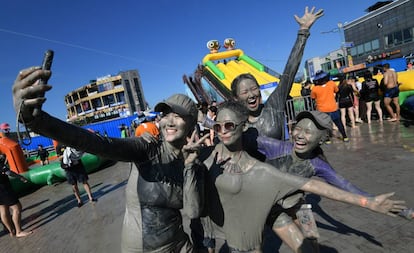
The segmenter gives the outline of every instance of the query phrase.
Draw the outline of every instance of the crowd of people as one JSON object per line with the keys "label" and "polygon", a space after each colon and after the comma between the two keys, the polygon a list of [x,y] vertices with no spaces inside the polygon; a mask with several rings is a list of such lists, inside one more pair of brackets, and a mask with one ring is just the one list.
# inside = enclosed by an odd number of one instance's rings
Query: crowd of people
{"label": "crowd of people", "polygon": [[[312,77],[313,82],[308,79],[302,86],[301,95],[306,99],[311,98],[315,104],[318,111],[328,113],[331,117],[334,123],[334,129],[338,131],[341,135],[341,139],[345,142],[349,142],[347,127],[355,128],[364,122],[371,124],[373,117],[381,123],[385,120],[391,122],[395,122],[400,120],[399,90],[398,75],[388,64],[384,64],[383,69],[384,73],[379,83],[370,70],[366,70],[361,78],[363,82],[359,82],[357,76],[351,75],[347,76],[343,74],[333,77],[327,72],[320,70]],[[328,139],[327,144],[332,143]]]}
{"label": "crowd of people", "polygon": [[[404,200],[392,200],[392,193],[374,196],[361,190],[339,175],[330,166],[319,147],[330,139],[334,122],[345,141],[349,141],[340,108],[349,113],[355,113],[350,108],[356,105],[352,99],[357,88],[350,80],[344,80],[342,87],[335,86],[327,73],[319,72],[313,80],[315,85],[310,90],[310,97],[315,99],[317,111],[307,111],[297,114],[297,122],[288,141],[285,130],[285,103],[300,63],[311,26],[323,15],[323,10],[307,9],[302,17],[294,16],[299,28],[297,38],[278,86],[263,104],[258,82],[252,74],[241,74],[232,81],[231,89],[235,101],[203,103],[198,106],[187,95],[175,94],[154,106],[154,111],[161,113],[156,119],[143,121],[136,127],[134,135],[122,134],[121,139],[103,136],[60,120],[42,110],[38,113],[34,113],[45,101],[45,93],[51,89],[50,85],[37,85],[39,79],[51,77],[51,71],[34,66],[20,71],[13,86],[14,106],[18,119],[34,132],[58,141],[71,148],[62,159],[66,164],[71,156],[80,150],[118,161],[131,162],[132,167],[126,188],[126,203],[121,242],[122,252],[197,252],[202,250],[215,251],[214,238],[220,237],[226,240],[230,252],[261,252],[263,241],[263,231],[267,225],[271,232],[276,234],[295,252],[318,252],[317,238],[306,238],[296,222],[296,212],[305,204],[304,193],[309,192],[392,216],[406,209]],[[197,248],[183,228],[181,211],[192,220],[201,219],[204,239],[201,248]],[[317,174],[327,182],[309,178]],[[335,93],[339,93],[343,100],[335,101]],[[80,181],[88,188],[87,177]],[[82,204],[74,188],[78,206]],[[353,116],[352,128],[359,118]],[[90,201],[96,201],[89,192]]]}

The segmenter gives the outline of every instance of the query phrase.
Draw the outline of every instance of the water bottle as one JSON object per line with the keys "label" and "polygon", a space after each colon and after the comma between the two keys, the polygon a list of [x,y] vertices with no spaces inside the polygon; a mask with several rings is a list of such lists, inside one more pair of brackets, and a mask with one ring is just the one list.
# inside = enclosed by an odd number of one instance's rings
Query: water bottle
{"label": "water bottle", "polygon": [[399,213],[397,214],[400,216],[410,220],[413,219],[414,219],[414,209],[412,208],[408,208],[410,209],[405,209],[403,210]]}
{"label": "water bottle", "polygon": [[317,229],[316,223],[312,210],[311,211],[312,205],[310,204],[303,204],[296,214],[299,221],[302,232],[306,238],[316,239],[319,238],[319,233]]}

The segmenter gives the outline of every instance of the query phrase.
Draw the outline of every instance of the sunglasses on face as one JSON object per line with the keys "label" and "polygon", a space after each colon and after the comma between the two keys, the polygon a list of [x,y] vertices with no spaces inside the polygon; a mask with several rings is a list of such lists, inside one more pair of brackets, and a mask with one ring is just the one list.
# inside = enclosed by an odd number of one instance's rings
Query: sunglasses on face
{"label": "sunglasses on face", "polygon": [[213,130],[216,132],[221,132],[223,128],[224,129],[227,131],[234,131],[237,127],[243,123],[244,122],[239,122],[241,123],[237,124],[234,122],[229,121],[227,122],[221,123],[217,123],[213,125]]}

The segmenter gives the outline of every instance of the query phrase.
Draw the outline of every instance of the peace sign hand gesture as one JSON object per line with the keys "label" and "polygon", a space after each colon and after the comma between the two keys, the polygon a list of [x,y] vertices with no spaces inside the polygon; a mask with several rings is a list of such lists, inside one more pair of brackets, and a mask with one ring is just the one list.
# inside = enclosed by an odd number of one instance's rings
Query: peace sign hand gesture
{"label": "peace sign hand gesture", "polygon": [[193,163],[198,156],[198,152],[202,146],[202,145],[206,139],[211,135],[207,134],[203,136],[203,137],[196,141],[196,131],[194,130],[191,136],[186,145],[184,145],[182,149],[182,153],[184,158],[184,164],[187,165]]}

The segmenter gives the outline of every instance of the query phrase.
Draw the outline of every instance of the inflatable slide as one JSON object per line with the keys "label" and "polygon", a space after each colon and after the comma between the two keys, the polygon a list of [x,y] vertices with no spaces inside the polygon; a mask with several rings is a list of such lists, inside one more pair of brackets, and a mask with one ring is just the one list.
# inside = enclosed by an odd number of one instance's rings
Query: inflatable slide
{"label": "inflatable slide", "polygon": [[[211,100],[221,101],[226,100],[231,98],[231,82],[239,75],[245,73],[249,73],[253,75],[259,83],[264,102],[267,98],[277,86],[279,82],[279,74],[247,55],[240,49],[234,49],[234,41],[231,39],[225,39],[224,46],[227,51],[218,52],[219,46],[214,49],[214,45],[218,45],[218,41],[208,41],[207,46],[210,50],[210,54],[208,54],[202,59],[202,63],[196,71],[193,78],[184,76],[184,81],[195,98],[199,102],[204,101],[211,102]],[[294,83],[289,96],[296,97],[300,96],[301,84]]]}

